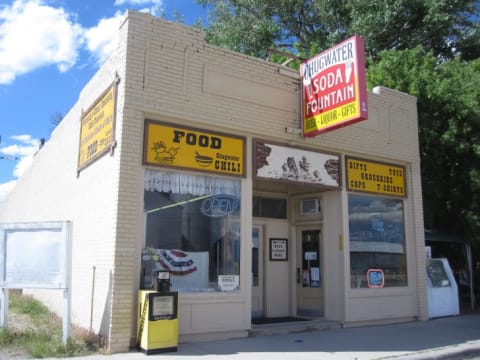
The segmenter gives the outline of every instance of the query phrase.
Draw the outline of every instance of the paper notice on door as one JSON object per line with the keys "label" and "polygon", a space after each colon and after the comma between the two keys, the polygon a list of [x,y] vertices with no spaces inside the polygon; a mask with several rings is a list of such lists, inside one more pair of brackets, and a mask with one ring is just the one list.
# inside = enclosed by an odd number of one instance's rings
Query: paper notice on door
{"label": "paper notice on door", "polygon": [[311,277],[311,285],[309,285],[313,288],[319,288],[321,287],[320,272],[320,268],[318,267],[313,267],[310,269]]}
{"label": "paper notice on door", "polygon": [[221,291],[235,291],[239,290],[239,276],[237,275],[218,275],[218,284]]}

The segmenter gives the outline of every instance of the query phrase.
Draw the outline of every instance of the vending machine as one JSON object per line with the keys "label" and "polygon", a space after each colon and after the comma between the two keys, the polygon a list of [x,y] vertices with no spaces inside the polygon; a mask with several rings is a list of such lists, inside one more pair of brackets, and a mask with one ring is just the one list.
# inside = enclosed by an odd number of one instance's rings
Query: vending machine
{"label": "vending machine", "polygon": [[457,284],[447,258],[431,258],[427,260],[427,284],[428,308],[429,318],[448,316],[459,315],[459,300]]}
{"label": "vending machine", "polygon": [[152,275],[153,289],[149,290],[139,290],[138,299],[137,343],[141,351],[148,355],[178,350],[178,292],[170,291],[170,273],[167,271],[157,271]]}

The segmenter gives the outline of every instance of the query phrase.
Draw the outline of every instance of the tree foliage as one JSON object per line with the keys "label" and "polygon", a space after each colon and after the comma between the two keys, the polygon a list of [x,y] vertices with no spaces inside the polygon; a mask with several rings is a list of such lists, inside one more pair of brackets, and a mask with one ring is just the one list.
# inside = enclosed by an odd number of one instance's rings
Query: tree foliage
{"label": "tree foliage", "polygon": [[[472,235],[480,233],[480,62],[480,2],[463,0],[234,0],[196,0],[209,9],[207,25],[203,26],[208,43],[281,63],[289,57],[278,55],[278,49],[306,59],[353,35],[360,35],[364,38],[368,64],[367,78],[372,86],[381,85],[412,94],[418,98],[419,131],[425,218],[428,227]],[[288,66],[299,66],[297,61]]]}
{"label": "tree foliage", "polygon": [[478,49],[480,34],[477,21],[479,2],[463,0],[299,0],[196,0],[209,9],[208,24],[205,28],[207,42],[258,57],[266,57],[270,48],[285,49],[301,56],[309,57],[355,34],[364,36],[366,52],[374,59],[380,51],[390,49],[406,49],[421,45],[423,49],[432,51],[446,57],[451,57],[463,47],[466,51],[464,58],[475,55]]}
{"label": "tree foliage", "polygon": [[473,237],[480,232],[480,64],[479,59],[468,62],[463,61],[458,57],[450,61],[439,62],[432,52],[425,54],[421,47],[409,50],[381,52],[379,62],[369,64],[368,81],[371,86],[379,84],[417,96],[418,106],[420,149],[426,227],[468,235]]}

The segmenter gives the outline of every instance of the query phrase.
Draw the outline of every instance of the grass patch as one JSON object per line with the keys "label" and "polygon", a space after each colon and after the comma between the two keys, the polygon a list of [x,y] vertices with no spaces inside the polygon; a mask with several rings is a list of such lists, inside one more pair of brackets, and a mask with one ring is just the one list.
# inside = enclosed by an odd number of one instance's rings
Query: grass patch
{"label": "grass patch", "polygon": [[30,296],[24,296],[12,290],[9,294],[9,303],[8,324],[7,328],[0,329],[0,348],[8,353],[17,353],[33,358],[58,357],[81,356],[93,353],[98,351],[100,347],[100,342],[96,336],[80,329],[72,329],[71,333],[71,337],[64,346],[62,339],[62,320],[48,309],[47,307],[37,300]]}

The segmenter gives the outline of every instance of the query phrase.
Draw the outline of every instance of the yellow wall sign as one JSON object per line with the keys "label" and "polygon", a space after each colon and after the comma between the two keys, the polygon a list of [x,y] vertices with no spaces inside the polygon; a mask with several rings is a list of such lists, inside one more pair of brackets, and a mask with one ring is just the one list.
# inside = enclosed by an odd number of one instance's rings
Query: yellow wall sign
{"label": "yellow wall sign", "polygon": [[115,119],[115,109],[116,85],[114,82],[95,102],[86,112],[82,113],[81,122],[80,139],[77,171],[81,170],[111,150],[114,143]]}
{"label": "yellow wall sign", "polygon": [[347,191],[364,192],[400,197],[406,197],[405,170],[404,166],[368,161],[356,158],[346,157]]}
{"label": "yellow wall sign", "polygon": [[178,126],[150,120],[145,120],[144,157],[143,161],[145,165],[190,169],[228,175],[245,176],[245,138]]}

